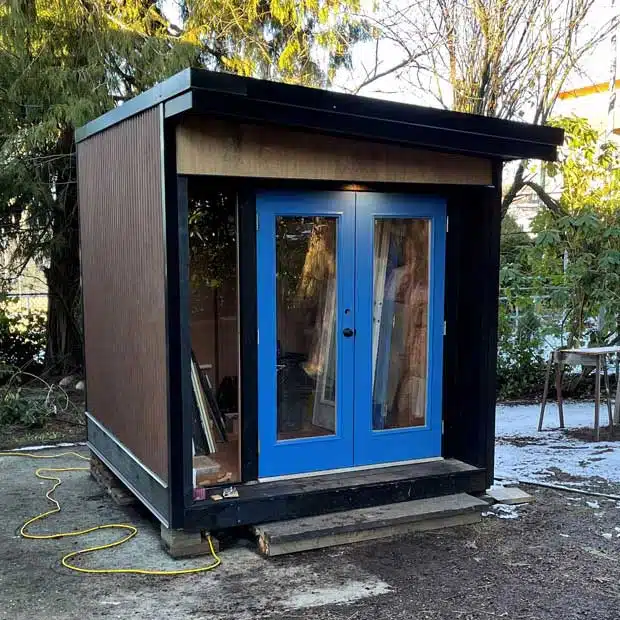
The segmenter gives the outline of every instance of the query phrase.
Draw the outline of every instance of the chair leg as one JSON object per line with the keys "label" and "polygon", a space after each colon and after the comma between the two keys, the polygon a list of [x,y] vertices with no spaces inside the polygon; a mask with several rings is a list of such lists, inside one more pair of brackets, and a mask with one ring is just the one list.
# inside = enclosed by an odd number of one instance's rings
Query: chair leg
{"label": "chair leg", "polygon": [[595,392],[595,401],[594,424],[594,439],[597,443],[600,439],[600,402],[601,374],[601,359],[598,355],[596,359]]}
{"label": "chair leg", "polygon": [[549,358],[547,365],[546,372],[543,395],[542,399],[540,415],[539,419],[538,430],[540,432],[543,426],[544,415],[548,394],[550,379],[551,372],[553,360],[553,352],[551,352]]}
{"label": "chair leg", "polygon": [[611,394],[609,378],[607,370],[608,370],[608,360],[607,355],[603,355],[603,367],[604,377],[606,392],[608,413],[609,423],[609,429],[610,437],[613,437],[614,427],[613,422],[613,418],[611,398]]}
{"label": "chair leg", "polygon": [[555,383],[557,395],[558,410],[559,414],[560,428],[563,429],[565,428],[564,421],[563,402],[562,393],[562,377],[563,363],[559,361],[556,364]]}
{"label": "chair leg", "polygon": [[620,378],[619,373],[616,373],[616,383],[617,381],[616,390],[615,400],[614,415],[614,424],[620,424]]}

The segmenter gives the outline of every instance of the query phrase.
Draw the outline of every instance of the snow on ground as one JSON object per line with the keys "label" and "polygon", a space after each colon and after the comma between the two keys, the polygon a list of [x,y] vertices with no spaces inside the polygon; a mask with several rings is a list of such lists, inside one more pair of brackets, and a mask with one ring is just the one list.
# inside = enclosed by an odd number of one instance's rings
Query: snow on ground
{"label": "snow on ground", "polygon": [[[572,439],[559,430],[558,410],[555,403],[547,403],[543,431],[537,432],[540,405],[498,406],[496,410],[496,433],[495,474],[497,478],[512,480],[526,480],[553,481],[558,472],[549,470],[556,468],[569,475],[584,478],[601,477],[611,482],[620,483],[620,442],[588,442]],[[567,403],[563,407],[566,428],[593,427],[594,402]],[[601,425],[607,422],[607,407],[601,402]],[[571,484],[564,479],[561,484]]]}

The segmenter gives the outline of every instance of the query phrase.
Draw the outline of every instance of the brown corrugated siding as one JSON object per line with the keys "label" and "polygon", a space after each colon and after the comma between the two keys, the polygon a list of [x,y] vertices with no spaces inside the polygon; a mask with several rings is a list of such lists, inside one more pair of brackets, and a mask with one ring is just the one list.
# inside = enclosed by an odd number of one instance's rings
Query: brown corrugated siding
{"label": "brown corrugated siding", "polygon": [[168,477],[166,340],[165,321],[165,253],[161,180],[159,112],[156,107],[92,137],[78,145],[78,151],[87,397],[89,412],[144,464],[165,481]]}

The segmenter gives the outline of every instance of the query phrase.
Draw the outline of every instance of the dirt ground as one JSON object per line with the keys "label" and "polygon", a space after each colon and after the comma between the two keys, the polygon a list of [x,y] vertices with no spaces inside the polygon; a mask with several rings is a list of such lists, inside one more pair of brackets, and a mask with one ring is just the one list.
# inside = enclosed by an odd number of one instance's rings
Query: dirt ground
{"label": "dirt ground", "polygon": [[[22,520],[46,509],[44,494],[48,484],[33,478],[34,468],[43,464],[23,458],[0,457],[3,496],[0,508],[0,618],[10,620],[128,618],[177,620],[183,618],[252,620],[257,618],[332,620],[416,620],[509,618],[514,619],[618,619],[620,612],[620,502],[531,487],[526,489],[536,497],[536,502],[513,511],[495,508],[476,525],[271,559],[260,558],[247,541],[222,552],[222,565],[211,573],[182,577],[105,576],[76,574],[60,567],[60,557],[68,551],[112,540],[118,535],[109,531],[74,540],[26,541],[17,536]],[[61,474],[66,479],[57,494],[64,511],[34,529],[42,533],[113,522],[131,522],[140,528],[139,536],[125,546],[78,560],[83,566],[172,568],[199,565],[206,558],[179,563],[169,559],[160,548],[157,526],[133,508],[117,508],[87,472]],[[82,465],[66,457],[49,466]],[[618,485],[604,490],[620,494]]]}

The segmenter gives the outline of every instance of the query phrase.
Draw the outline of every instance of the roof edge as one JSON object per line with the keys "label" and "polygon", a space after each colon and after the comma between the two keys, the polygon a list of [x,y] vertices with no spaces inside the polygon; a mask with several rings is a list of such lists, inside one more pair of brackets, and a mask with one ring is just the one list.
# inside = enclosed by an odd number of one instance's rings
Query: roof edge
{"label": "roof edge", "polygon": [[245,121],[293,126],[331,134],[350,135],[372,140],[399,142],[403,144],[508,160],[531,158],[549,160],[557,159],[557,147],[563,143],[564,133],[562,129],[390,101],[239,76],[234,74],[190,68],[180,72],[76,130],[76,143],[83,140],[149,108],[191,92],[190,100],[176,110],[171,116],[189,113],[209,114],[215,117],[234,118]]}
{"label": "roof edge", "polygon": [[140,113],[190,89],[192,81],[192,69],[185,69],[116,107],[75,130],[75,142],[78,143],[130,117]]}

